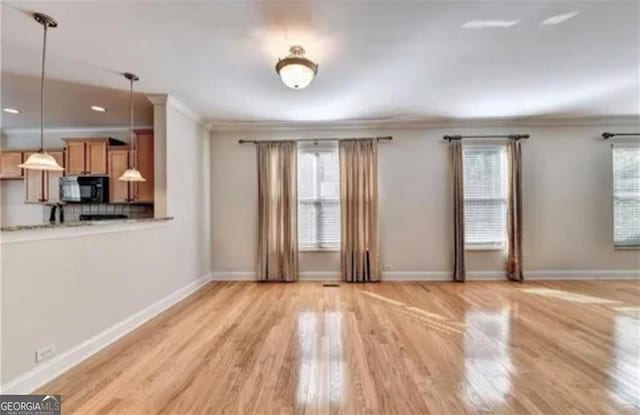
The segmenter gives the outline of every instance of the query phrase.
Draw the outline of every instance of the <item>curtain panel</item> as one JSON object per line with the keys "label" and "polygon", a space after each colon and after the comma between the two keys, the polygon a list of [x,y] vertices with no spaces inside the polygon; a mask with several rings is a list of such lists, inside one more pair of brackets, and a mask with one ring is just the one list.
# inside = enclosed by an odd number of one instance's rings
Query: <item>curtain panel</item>
{"label": "curtain panel", "polygon": [[341,268],[343,281],[351,282],[374,282],[380,280],[380,272],[378,240],[377,139],[364,139],[362,140],[340,140],[339,145],[340,174],[341,218]]}
{"label": "curtain panel", "polygon": [[258,198],[258,245],[257,276],[260,281],[296,281],[298,277],[297,214],[297,144],[293,141],[257,142]]}
{"label": "curtain panel", "polygon": [[464,213],[464,183],[463,154],[462,143],[458,140],[452,140],[450,143],[450,159],[452,182],[453,210],[453,271],[452,280],[459,282],[464,282],[466,278],[465,261],[465,236]]}
{"label": "curtain panel", "polygon": [[509,170],[508,175],[508,197],[507,230],[508,246],[507,269],[507,276],[510,280],[523,282],[522,246],[522,231],[523,227],[522,212],[522,168],[521,145],[520,140],[510,140],[507,148],[508,166]]}

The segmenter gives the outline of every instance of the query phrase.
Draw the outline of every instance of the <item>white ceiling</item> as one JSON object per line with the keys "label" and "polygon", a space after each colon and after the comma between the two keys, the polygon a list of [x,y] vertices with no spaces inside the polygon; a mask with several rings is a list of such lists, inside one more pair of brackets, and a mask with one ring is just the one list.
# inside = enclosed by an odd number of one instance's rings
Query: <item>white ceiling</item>
{"label": "white ceiling", "polygon": [[[38,11],[52,15],[61,25],[50,32],[48,74],[54,80],[80,85],[91,85],[107,90],[126,90],[127,84],[118,73],[129,70],[139,75],[138,91],[170,93],[209,119],[231,121],[318,121],[364,119],[410,119],[640,115],[639,82],[640,19],[638,2],[592,1],[491,1],[404,2],[392,1],[370,2],[323,1],[273,2],[228,1],[216,2],[162,1],[16,2],[2,3],[2,72],[21,75],[2,80],[3,106],[8,106],[21,94],[8,95],[14,78],[39,76],[41,29],[27,12]],[[319,65],[318,78],[305,90],[293,91],[281,84],[273,69],[278,57],[285,56],[291,44],[301,44]],[[507,28],[473,30],[460,28],[466,21],[483,20],[520,20],[520,24]],[[579,11],[576,16],[557,26],[540,26],[540,22],[552,16]],[[94,113],[91,120],[80,117],[73,122],[95,124]],[[78,111],[86,108],[77,108],[67,99],[68,111]],[[3,114],[3,123],[16,123]]]}
{"label": "white ceiling", "polygon": [[[124,126],[129,124],[129,90],[117,89],[54,79],[47,79],[46,88],[46,127]],[[8,72],[2,72],[2,106],[20,109],[22,113],[18,115],[2,113],[2,127],[11,129],[40,127],[40,76],[24,75]],[[153,108],[151,103],[144,94],[135,93],[135,125],[140,126],[153,126]],[[96,112],[91,110],[91,105],[97,105],[107,109],[105,113]],[[127,80],[122,76],[122,84],[128,88]]]}

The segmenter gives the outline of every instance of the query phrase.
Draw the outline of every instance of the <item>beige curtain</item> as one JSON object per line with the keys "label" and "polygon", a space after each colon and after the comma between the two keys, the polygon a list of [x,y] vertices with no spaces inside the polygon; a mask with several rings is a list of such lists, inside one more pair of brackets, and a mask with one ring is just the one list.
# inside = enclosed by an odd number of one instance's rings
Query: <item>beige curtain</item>
{"label": "beige curtain", "polygon": [[295,141],[279,141],[275,142],[257,142],[258,188],[258,210],[259,214],[258,223],[258,254],[257,275],[259,280],[266,281],[294,281],[298,279],[297,218],[297,147]]}
{"label": "beige curtain", "polygon": [[341,225],[341,267],[344,280],[350,282],[371,282],[380,280],[378,241],[377,173],[377,139],[364,139],[362,140],[341,140],[339,145],[340,165]]}
{"label": "beige curtain", "polygon": [[507,221],[508,243],[507,276],[510,280],[522,282],[524,278],[522,266],[522,173],[521,144],[519,140],[511,140],[507,148],[507,153],[509,170],[508,177],[508,212]]}
{"label": "beige curtain", "polygon": [[465,242],[464,209],[464,180],[462,143],[458,140],[454,140],[450,142],[450,156],[452,175],[453,180],[452,184],[453,192],[453,281],[464,282],[466,277],[465,264]]}

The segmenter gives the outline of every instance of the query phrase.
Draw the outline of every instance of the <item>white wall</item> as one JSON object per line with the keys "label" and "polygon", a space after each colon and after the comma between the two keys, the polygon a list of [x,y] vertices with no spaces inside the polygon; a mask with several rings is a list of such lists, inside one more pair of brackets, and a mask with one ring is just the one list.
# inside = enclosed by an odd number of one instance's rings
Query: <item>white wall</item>
{"label": "white wall", "polygon": [[3,234],[1,267],[2,331],[1,379],[3,384],[36,367],[34,359],[36,349],[54,342],[59,354],[77,345],[170,294],[208,274],[210,270],[209,175],[209,138],[207,130],[169,104],[156,113],[166,116],[156,122],[166,123],[167,175],[167,214],[176,218],[171,221],[106,233],[11,243]]}
{"label": "white wall", "polygon": [[[451,205],[447,146],[441,138],[445,134],[531,133],[532,138],[524,144],[524,261],[526,274],[540,277],[637,275],[640,268],[640,251],[615,251],[612,244],[611,146],[598,137],[604,130],[625,131],[637,130],[624,125],[585,125],[527,126],[487,128],[392,128],[350,129],[341,131],[317,129],[248,132],[222,131],[212,133],[212,256],[213,270],[223,278],[227,275],[249,278],[254,269],[257,221],[255,149],[253,145],[238,145],[239,138],[270,139],[393,135],[394,140],[379,145],[379,193],[381,261],[386,267],[385,278],[447,278],[451,262]],[[335,276],[339,269],[338,253],[300,253],[301,277]],[[498,277],[504,268],[504,253],[493,251],[467,252],[467,268],[474,277]],[[589,274],[582,271],[620,271]]]}

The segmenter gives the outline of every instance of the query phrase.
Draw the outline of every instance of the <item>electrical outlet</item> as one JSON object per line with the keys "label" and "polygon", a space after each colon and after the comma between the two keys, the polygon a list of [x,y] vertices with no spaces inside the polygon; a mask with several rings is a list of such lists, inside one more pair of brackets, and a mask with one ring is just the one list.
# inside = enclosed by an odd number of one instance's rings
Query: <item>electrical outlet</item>
{"label": "electrical outlet", "polygon": [[41,348],[36,351],[36,363],[40,362],[49,358],[53,355],[54,355],[56,351],[56,347],[55,344],[50,344]]}
{"label": "electrical outlet", "polygon": [[383,270],[386,271],[391,271],[392,269],[392,265],[388,264],[386,264],[383,266]]}

